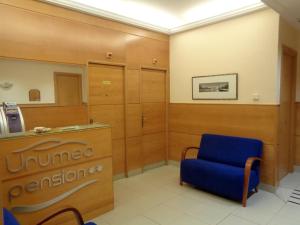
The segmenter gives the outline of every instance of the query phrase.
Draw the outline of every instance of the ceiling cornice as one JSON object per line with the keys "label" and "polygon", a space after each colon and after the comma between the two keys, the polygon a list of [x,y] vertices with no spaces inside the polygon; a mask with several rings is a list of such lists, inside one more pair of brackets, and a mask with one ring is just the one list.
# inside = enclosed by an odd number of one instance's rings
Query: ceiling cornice
{"label": "ceiling cornice", "polygon": [[170,35],[174,34],[199,27],[218,22],[239,16],[253,12],[259,10],[266,8],[267,6],[263,4],[257,4],[246,7],[236,10],[231,11],[220,15],[208,18],[207,19],[191,23],[181,26],[170,29],[158,26],[153,25],[149,23],[144,22],[123,16],[110,12],[88,6],[75,2],[67,0],[39,0],[46,3],[53,4],[58,6],[67,8],[85,13],[92,15],[97,16],[124,23],[147,29],[158,32]]}

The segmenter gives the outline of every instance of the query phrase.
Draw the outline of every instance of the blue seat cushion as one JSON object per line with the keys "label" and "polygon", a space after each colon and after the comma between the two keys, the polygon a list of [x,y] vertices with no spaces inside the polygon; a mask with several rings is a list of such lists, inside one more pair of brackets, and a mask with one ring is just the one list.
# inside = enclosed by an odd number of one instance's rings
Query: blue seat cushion
{"label": "blue seat cushion", "polygon": [[89,223],[85,223],[85,225],[98,225],[96,223],[92,222],[87,222]]}
{"label": "blue seat cushion", "polygon": [[[220,163],[205,160],[197,159],[188,159],[181,161],[181,180],[203,190],[228,198],[238,201],[242,200],[243,193],[244,175],[244,168],[237,167]],[[255,188],[259,183],[259,176],[256,171],[252,170],[250,175],[249,188],[249,192]]]}
{"label": "blue seat cushion", "polygon": [[20,225],[14,216],[11,212],[4,208],[3,211],[3,213],[4,225]]}
{"label": "blue seat cushion", "polygon": [[[228,136],[209,134],[203,134],[200,145],[200,149],[198,154],[198,158],[201,159],[217,162],[231,165],[236,166],[243,168],[245,166],[246,160],[250,157],[261,157],[262,153],[262,148],[263,144],[260,140],[247,138]],[[258,171],[258,163],[254,164],[253,169]]]}

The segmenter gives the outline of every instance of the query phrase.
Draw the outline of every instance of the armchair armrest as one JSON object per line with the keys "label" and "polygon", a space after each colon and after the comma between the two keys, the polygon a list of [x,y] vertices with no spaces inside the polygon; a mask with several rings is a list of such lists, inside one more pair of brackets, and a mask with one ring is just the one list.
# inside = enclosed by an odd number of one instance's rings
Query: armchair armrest
{"label": "armchair armrest", "polygon": [[249,158],[248,158],[245,164],[244,175],[244,184],[243,197],[242,204],[243,202],[243,207],[246,207],[246,203],[248,195],[249,181],[251,170],[252,166],[255,161],[261,161],[261,158],[255,157],[251,157]]}
{"label": "armchair armrest", "polygon": [[72,212],[75,216],[77,220],[78,224],[79,225],[84,225],[84,222],[82,217],[79,211],[75,208],[68,208],[61,210],[51,215],[43,220],[36,225],[41,225],[58,216],[67,212]]}
{"label": "armchair armrest", "polygon": [[199,151],[199,148],[197,147],[189,147],[185,148],[182,152],[181,156],[181,160],[185,160],[186,159],[186,155],[189,150],[196,149]]}

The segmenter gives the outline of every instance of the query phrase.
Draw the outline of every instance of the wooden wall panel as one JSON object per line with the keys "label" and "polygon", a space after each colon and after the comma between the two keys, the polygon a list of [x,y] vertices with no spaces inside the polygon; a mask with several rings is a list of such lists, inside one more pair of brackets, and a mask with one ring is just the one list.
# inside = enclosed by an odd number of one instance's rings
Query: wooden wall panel
{"label": "wooden wall panel", "polygon": [[24,118],[26,130],[34,129],[32,128],[39,126],[50,127],[50,128],[67,126],[76,125],[88,124],[88,120],[87,107],[85,106],[39,106],[25,106],[21,107]]}
{"label": "wooden wall panel", "polygon": [[127,105],[126,120],[126,131],[127,137],[134,137],[141,136],[142,134],[142,122],[141,118],[142,118],[141,104],[129,104]]}
{"label": "wooden wall panel", "polygon": [[3,19],[0,22],[1,29],[0,32],[0,48],[1,56],[6,57],[10,57],[30,59],[61,62],[81,64],[85,64],[89,60],[106,60],[106,52],[112,52],[113,54],[111,61],[118,62],[125,62],[125,51],[126,37],[128,34],[99,27],[97,27],[64,19],[41,14],[1,4],[0,7],[0,13]]}
{"label": "wooden wall panel", "polygon": [[169,131],[193,134],[201,134],[205,132],[230,135],[236,135],[261,139],[267,144],[272,144],[276,143],[277,137],[277,126],[278,106],[256,105],[226,105],[221,104],[217,105],[199,104],[170,104],[169,111]]}
{"label": "wooden wall panel", "polygon": [[185,147],[192,146],[199,146],[199,141],[203,133],[209,133],[240,136],[261,139],[264,143],[264,147],[261,178],[264,183],[275,185],[277,181],[277,154],[277,141],[277,126],[278,106],[252,105],[217,105],[195,104],[170,104],[169,111],[169,159],[179,161],[181,152]]}
{"label": "wooden wall panel", "polygon": [[147,38],[143,38],[142,43],[142,48],[143,52],[148,54],[144,54],[144,57],[142,57],[142,65],[151,67],[156,66],[163,68],[168,68],[169,64],[169,46],[164,44],[163,42]]}
{"label": "wooden wall panel", "polygon": [[130,171],[142,168],[143,166],[142,160],[143,162],[142,153],[142,138],[140,137],[132,137],[127,139],[127,167],[128,171]]}
{"label": "wooden wall panel", "polygon": [[[169,138],[168,136],[169,142],[169,159],[171,160],[180,161],[181,159],[181,154],[184,149],[188,147],[199,147],[201,136],[199,135],[194,135],[182,133],[173,132],[169,132]],[[187,154],[189,154],[188,157],[192,157],[192,158],[197,156],[197,150],[192,150]]]}
{"label": "wooden wall panel", "polygon": [[0,0],[0,3],[3,4],[25,9],[30,11],[34,11],[39,13],[48,15],[54,17],[63,18],[68,20],[72,20],[77,22],[99,27],[106,28],[131,34],[135,36],[147,37],[149,38],[167,42],[169,39],[168,35],[148,30],[130,25],[96,16],[89,15],[85,13],[81,13],[74,10],[69,10],[65,8],[54,5],[46,4],[44,2],[33,0]]}
{"label": "wooden wall panel", "polygon": [[143,161],[143,165],[149,165],[160,162],[164,160],[165,160],[165,148],[166,150],[165,141],[165,137],[166,139],[165,133],[156,133],[154,134],[145,135],[141,138],[143,139],[142,150]]}
{"label": "wooden wall panel", "polygon": [[125,137],[124,132],[124,106],[122,105],[92,105],[94,106],[89,106],[89,117],[95,122],[106,123],[111,125],[112,127],[112,139],[118,139],[123,138]]}
{"label": "wooden wall panel", "polygon": [[131,104],[134,103],[140,103],[140,70],[138,70],[128,69],[126,75],[126,93],[127,103]]}
{"label": "wooden wall panel", "polygon": [[296,138],[295,142],[294,160],[294,164],[298,166],[300,166],[300,103],[297,102],[295,107],[296,111],[296,118],[295,123],[296,121],[295,134]]}
{"label": "wooden wall panel", "polygon": [[116,175],[124,173],[125,169],[125,140],[123,139],[116,139],[112,141],[112,152],[113,170],[113,174]]}

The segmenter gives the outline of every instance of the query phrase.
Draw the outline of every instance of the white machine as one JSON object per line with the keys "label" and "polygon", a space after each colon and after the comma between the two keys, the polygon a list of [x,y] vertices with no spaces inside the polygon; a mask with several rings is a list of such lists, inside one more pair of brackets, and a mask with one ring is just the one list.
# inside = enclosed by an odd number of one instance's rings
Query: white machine
{"label": "white machine", "polygon": [[25,131],[24,119],[23,118],[21,110],[17,105],[16,103],[10,103],[4,102],[0,108],[0,136],[4,136],[12,133],[23,132]]}

